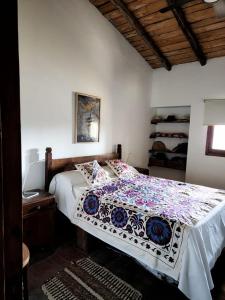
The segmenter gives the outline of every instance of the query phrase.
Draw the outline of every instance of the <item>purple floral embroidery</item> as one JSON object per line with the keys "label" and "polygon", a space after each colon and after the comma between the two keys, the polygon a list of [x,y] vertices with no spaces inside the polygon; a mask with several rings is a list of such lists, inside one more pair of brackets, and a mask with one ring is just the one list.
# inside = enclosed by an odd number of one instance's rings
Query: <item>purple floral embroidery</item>
{"label": "purple floral embroidery", "polygon": [[[162,215],[170,219],[175,219],[189,225],[195,224],[196,222],[222,200],[216,198],[214,194],[216,190],[210,188],[183,183],[170,180],[147,176],[142,174],[129,179],[120,178],[115,180],[112,180],[110,184],[102,185],[93,190],[95,195],[103,197],[109,197],[119,202],[123,202],[131,205],[136,206],[140,209],[146,210],[155,215]],[[213,201],[210,205],[209,201]]]}
{"label": "purple floral embroidery", "polygon": [[96,195],[92,195],[91,194],[87,195],[87,196],[84,201],[83,208],[86,213],[90,215],[92,215],[96,214],[99,208],[99,200],[97,196]]}
{"label": "purple floral embroidery", "polygon": [[87,189],[80,199],[77,208],[76,215],[79,220],[84,221],[97,228],[117,237],[142,250],[149,253],[155,258],[159,258],[161,263],[164,263],[168,267],[174,269],[182,254],[187,240],[184,233],[189,231],[190,227],[203,217],[215,206],[221,201],[224,201],[225,193],[214,189],[163,179],[143,175],[139,175],[129,179],[121,178],[114,180],[109,184],[92,187],[92,189]]}
{"label": "purple floral embroidery", "polygon": [[118,191],[118,187],[114,184],[109,184],[111,185],[107,185],[103,186],[102,190],[106,193],[111,193],[116,191],[117,189]]}
{"label": "purple floral embroidery", "polygon": [[144,217],[140,214],[136,214],[132,216],[131,215],[130,221],[131,219],[131,223],[135,230],[136,229],[141,229],[143,226],[144,221],[143,221],[142,217]]}
{"label": "purple floral embroidery", "polygon": [[105,204],[102,204],[101,208],[100,209],[100,213],[105,217],[109,215],[109,210],[110,212],[109,206]]}
{"label": "purple floral embroidery", "polygon": [[172,231],[168,222],[164,219],[160,217],[153,217],[149,218],[146,224],[146,233],[149,238],[156,244],[161,245],[165,245],[169,243],[172,235]]}
{"label": "purple floral embroidery", "polygon": [[111,218],[112,220],[113,225],[118,228],[122,228],[123,227],[127,224],[128,218],[126,210],[120,207],[116,207],[112,212]]}

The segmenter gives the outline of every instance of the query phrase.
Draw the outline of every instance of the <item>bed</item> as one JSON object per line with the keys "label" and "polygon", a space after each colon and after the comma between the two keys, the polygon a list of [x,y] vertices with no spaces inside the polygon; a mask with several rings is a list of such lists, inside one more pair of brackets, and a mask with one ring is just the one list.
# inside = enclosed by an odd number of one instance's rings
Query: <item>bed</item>
{"label": "bed", "polygon": [[[211,271],[216,261],[225,246],[225,192],[213,189],[171,181],[166,181],[153,177],[145,177],[139,176],[133,181],[122,181],[117,179],[114,174],[109,171],[105,165],[105,160],[120,159],[122,150],[119,144],[115,153],[100,155],[62,159],[52,159],[52,148],[46,148],[46,189],[55,194],[59,210],[75,225],[82,229],[82,233],[86,232],[133,257],[148,270],[158,276],[165,274],[168,279],[177,283],[179,289],[189,298],[193,300],[208,300],[212,299],[210,291],[213,287]],[[74,171],[74,164],[91,161],[95,159],[100,163],[114,181],[114,185],[121,186],[121,191],[118,187],[116,193],[127,190],[131,184],[145,190],[145,186],[153,187],[157,191],[158,186],[171,193],[186,193],[193,189],[193,195],[212,195],[213,201],[211,207],[208,211],[200,210],[204,215],[195,223],[188,227],[186,222],[174,222],[173,218],[167,222],[163,219],[159,219],[154,211],[154,217],[148,218],[144,214],[141,206],[112,200],[107,212],[105,208],[111,194],[103,195],[101,203],[102,219],[99,213],[97,219],[83,212],[84,202],[88,198],[83,197],[88,190],[90,196],[90,187],[83,180],[78,171]],[[126,220],[126,226],[113,225],[113,218],[109,221],[106,216],[116,211],[127,211],[131,224]],[[165,233],[163,240],[154,240],[154,244],[149,242],[148,229],[160,221]],[[104,188],[97,188],[91,191],[96,196]],[[147,220],[143,231],[144,218]],[[170,242],[166,241],[169,234]],[[81,236],[85,240],[85,233]],[[147,215],[150,211],[145,209]],[[139,220],[140,214],[143,219]]]}

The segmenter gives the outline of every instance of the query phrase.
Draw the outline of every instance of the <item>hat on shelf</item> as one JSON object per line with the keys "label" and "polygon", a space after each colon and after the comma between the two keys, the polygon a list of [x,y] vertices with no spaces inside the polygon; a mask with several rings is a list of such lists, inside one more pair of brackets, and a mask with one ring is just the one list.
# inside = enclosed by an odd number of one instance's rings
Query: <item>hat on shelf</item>
{"label": "hat on shelf", "polygon": [[187,154],[188,147],[188,143],[182,143],[178,144],[175,148],[173,148],[172,152],[175,153],[180,153]]}
{"label": "hat on shelf", "polygon": [[162,152],[166,152],[167,150],[167,149],[164,143],[160,141],[155,141],[152,146],[152,150]]}
{"label": "hat on shelf", "polygon": [[166,121],[171,122],[176,121],[176,119],[175,115],[168,115],[166,119]]}

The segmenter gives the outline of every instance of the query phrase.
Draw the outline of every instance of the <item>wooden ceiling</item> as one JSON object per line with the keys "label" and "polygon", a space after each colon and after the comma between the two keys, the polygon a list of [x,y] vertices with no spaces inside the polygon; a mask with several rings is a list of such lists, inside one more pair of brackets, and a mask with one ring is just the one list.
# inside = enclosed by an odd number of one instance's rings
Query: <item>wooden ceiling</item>
{"label": "wooden ceiling", "polygon": [[209,58],[225,56],[225,19],[217,18],[211,5],[205,3],[201,0],[195,0],[186,4],[179,9],[162,13],[158,10],[167,6],[175,0],[89,0],[119,31],[144,58],[149,63],[152,68],[164,67],[169,70],[174,65],[197,61],[204,65]]}

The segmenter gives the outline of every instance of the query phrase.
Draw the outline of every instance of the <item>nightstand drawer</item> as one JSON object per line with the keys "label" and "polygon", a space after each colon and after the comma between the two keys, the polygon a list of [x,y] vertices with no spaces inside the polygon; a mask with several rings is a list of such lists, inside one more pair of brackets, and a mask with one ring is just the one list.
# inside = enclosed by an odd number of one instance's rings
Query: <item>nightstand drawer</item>
{"label": "nightstand drawer", "polygon": [[41,212],[44,210],[49,209],[54,209],[56,206],[56,204],[54,203],[49,204],[45,203],[40,203],[42,204],[31,205],[23,206],[23,218],[25,218],[29,217],[34,214]]}
{"label": "nightstand drawer", "polygon": [[137,167],[134,168],[140,173],[145,175],[149,175],[149,169],[145,168]]}

